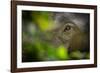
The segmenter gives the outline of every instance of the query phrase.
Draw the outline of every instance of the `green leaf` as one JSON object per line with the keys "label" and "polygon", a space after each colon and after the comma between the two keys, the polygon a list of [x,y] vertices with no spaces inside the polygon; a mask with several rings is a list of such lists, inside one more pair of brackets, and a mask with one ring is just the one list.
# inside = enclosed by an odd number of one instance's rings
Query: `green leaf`
{"label": "green leaf", "polygon": [[35,11],[33,12],[32,13],[32,18],[33,22],[37,24],[39,28],[43,31],[46,31],[52,29],[53,25],[53,21],[51,17],[52,13],[48,12],[40,11]]}
{"label": "green leaf", "polygon": [[56,53],[56,54],[58,58],[59,59],[64,60],[68,59],[68,49],[61,45],[61,46],[58,47]]}

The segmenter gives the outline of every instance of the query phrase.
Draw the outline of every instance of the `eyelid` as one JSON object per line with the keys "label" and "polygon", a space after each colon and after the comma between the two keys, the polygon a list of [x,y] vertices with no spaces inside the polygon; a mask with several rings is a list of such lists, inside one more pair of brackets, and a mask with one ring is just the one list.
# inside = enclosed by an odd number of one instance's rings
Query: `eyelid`
{"label": "eyelid", "polygon": [[[68,23],[66,23],[63,28],[63,32],[68,32],[72,30],[73,28],[74,26],[75,28],[75,24],[70,22]],[[67,29],[68,26],[68,31]]]}
{"label": "eyelid", "polygon": [[72,27],[76,25],[75,24],[70,22],[68,23],[66,23],[65,26],[69,25],[70,26]]}

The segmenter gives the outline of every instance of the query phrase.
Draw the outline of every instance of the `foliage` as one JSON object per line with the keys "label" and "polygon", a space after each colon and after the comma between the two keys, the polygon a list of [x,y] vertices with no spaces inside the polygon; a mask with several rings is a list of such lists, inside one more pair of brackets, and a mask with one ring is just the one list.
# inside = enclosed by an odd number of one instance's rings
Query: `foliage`
{"label": "foliage", "polygon": [[48,61],[63,60],[71,60],[75,59],[73,60],[85,59],[89,59],[89,54],[88,50],[87,52],[82,52],[79,50],[69,51],[69,48],[64,46],[63,44],[55,45],[48,39],[51,39],[55,37],[52,37],[52,33],[48,31],[51,31],[54,26],[54,22],[52,18],[52,14],[51,12],[41,11],[33,11],[29,12],[27,11],[23,11],[22,17],[23,21],[23,29],[22,33],[23,31],[22,40],[22,50],[23,62],[27,62],[40,61]]}

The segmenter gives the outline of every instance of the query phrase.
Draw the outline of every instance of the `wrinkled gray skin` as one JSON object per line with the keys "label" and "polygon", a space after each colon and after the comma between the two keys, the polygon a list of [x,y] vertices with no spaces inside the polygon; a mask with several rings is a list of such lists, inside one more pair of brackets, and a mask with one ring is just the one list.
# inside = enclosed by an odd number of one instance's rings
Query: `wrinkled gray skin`
{"label": "wrinkled gray skin", "polygon": [[85,51],[89,51],[89,14],[84,14],[70,13],[54,13],[53,16],[54,24],[58,26],[53,30],[50,32],[53,34],[52,43],[55,45],[63,44],[65,47],[69,49],[69,51],[76,50]]}

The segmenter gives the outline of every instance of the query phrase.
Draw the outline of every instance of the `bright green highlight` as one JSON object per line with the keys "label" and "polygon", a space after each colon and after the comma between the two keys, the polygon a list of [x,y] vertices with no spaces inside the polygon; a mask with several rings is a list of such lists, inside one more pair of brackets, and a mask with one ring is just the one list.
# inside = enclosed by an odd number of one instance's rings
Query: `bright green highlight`
{"label": "bright green highlight", "polygon": [[43,31],[51,30],[53,27],[53,21],[50,16],[53,15],[49,12],[39,12],[35,11],[37,12],[32,12],[32,17],[33,21],[37,24],[39,28]]}
{"label": "bright green highlight", "polygon": [[58,47],[56,51],[56,54],[58,58],[63,60],[64,59],[68,59],[68,49],[67,49],[63,46],[62,45]]}

